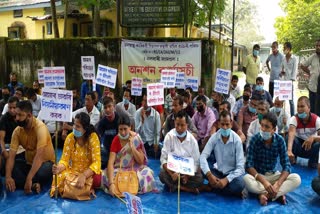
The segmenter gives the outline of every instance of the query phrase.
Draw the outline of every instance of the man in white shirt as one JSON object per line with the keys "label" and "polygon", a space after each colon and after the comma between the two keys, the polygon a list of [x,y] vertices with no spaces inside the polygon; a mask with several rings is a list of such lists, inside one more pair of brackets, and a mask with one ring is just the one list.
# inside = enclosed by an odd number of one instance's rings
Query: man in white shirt
{"label": "man in white shirt", "polygon": [[26,95],[28,99],[32,105],[32,113],[34,117],[37,117],[41,109],[41,96],[36,94],[35,90],[33,88],[29,88],[26,92]]}
{"label": "man in white shirt", "polygon": [[[147,105],[147,101],[146,101],[142,107],[137,110],[135,116],[136,132],[140,135],[143,142],[144,142],[144,146],[149,157],[154,157],[155,155],[160,137],[160,131],[161,127],[160,116],[158,112],[153,108]],[[143,95],[143,99],[147,100],[147,95]]]}
{"label": "man in white shirt", "polygon": [[123,101],[117,104],[116,107],[116,112],[117,112],[121,115],[122,115],[121,112],[127,112],[129,116],[132,128],[134,131],[135,123],[135,119],[136,109],[135,105],[130,102],[131,100],[131,91],[129,89],[125,89],[124,92],[123,97]]}
{"label": "man in white shirt", "polygon": [[159,177],[161,182],[165,184],[169,188],[170,192],[176,191],[178,186],[178,173],[172,171],[167,168],[168,154],[172,153],[179,156],[186,157],[192,157],[194,161],[194,166],[195,176],[192,176],[181,174],[181,185],[180,189],[183,191],[199,194],[199,188],[203,182],[203,178],[199,168],[199,162],[200,154],[197,141],[191,133],[187,129],[187,119],[188,115],[183,111],[177,113],[175,120],[175,128],[170,131],[166,136],[164,140],[164,144],[162,149],[160,161],[161,161],[161,169]]}

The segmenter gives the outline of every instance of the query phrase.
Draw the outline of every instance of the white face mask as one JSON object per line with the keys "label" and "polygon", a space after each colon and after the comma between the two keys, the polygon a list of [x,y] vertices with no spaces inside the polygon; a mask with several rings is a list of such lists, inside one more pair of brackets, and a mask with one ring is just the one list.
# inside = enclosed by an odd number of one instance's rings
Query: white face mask
{"label": "white face mask", "polygon": [[129,137],[129,133],[126,134],[128,135],[123,136],[120,134],[118,134],[119,138],[123,140],[127,140]]}

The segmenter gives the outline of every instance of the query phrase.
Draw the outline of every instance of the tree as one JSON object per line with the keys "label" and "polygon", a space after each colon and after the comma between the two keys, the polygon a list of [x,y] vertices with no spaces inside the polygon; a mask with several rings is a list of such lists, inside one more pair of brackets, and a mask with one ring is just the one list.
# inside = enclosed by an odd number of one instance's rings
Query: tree
{"label": "tree", "polygon": [[69,0],[64,0],[64,28],[63,37],[66,38],[67,36],[67,26],[68,14],[69,4]]}
{"label": "tree", "polygon": [[282,0],[280,4],[282,8],[286,13],[286,17],[278,17],[275,24],[276,32],[277,37],[279,42],[283,43],[287,41],[291,42],[293,47],[293,51],[296,52],[306,48],[313,47],[315,40],[320,39],[320,25],[319,27],[320,19],[320,11],[316,8],[319,8],[320,4],[320,0]]}
{"label": "tree", "polygon": [[57,20],[56,9],[55,4],[55,0],[50,0],[51,8],[52,18],[53,22],[54,36],[55,38],[59,38],[60,36],[59,37],[59,32]]}

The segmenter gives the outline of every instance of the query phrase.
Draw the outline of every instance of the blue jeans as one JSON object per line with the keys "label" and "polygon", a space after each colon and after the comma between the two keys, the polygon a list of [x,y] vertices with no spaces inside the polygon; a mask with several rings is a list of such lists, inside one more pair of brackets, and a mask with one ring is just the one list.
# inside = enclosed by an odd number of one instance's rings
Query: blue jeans
{"label": "blue jeans", "polygon": [[307,158],[309,159],[308,166],[317,165],[318,161],[319,153],[320,142],[314,142],[312,145],[311,149],[307,151],[303,148],[302,147],[303,142],[304,144],[304,140],[300,138],[296,137],[295,138],[293,144],[293,154],[300,157]]}
{"label": "blue jeans", "polygon": [[[228,182],[227,186],[223,189],[214,189],[213,191],[221,194],[233,196],[238,196],[241,194],[245,187],[245,184],[242,176],[234,178],[229,184]],[[223,175],[222,173],[215,169],[214,169],[211,171],[214,176],[220,179],[222,179],[226,177],[228,175]]]}
{"label": "blue jeans", "polygon": [[312,188],[320,197],[320,176],[318,176],[316,177],[312,180]]}

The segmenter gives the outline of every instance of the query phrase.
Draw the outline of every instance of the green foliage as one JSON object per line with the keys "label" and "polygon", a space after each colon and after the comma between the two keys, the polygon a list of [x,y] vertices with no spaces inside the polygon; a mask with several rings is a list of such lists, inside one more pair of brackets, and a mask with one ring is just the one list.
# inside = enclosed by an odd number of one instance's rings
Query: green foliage
{"label": "green foliage", "polygon": [[278,17],[275,24],[276,32],[277,37],[279,42],[283,43],[287,41],[291,42],[293,47],[293,52],[298,52],[302,49],[313,47],[316,40],[320,38],[320,12],[318,9],[320,5],[320,0],[281,0],[281,6],[286,13],[287,13],[286,17]]}
{"label": "green foliage", "polygon": [[[96,5],[98,1],[99,0],[78,0],[78,5],[83,6],[86,8],[91,9],[91,7]],[[103,9],[114,7],[116,4],[116,0],[100,0],[100,8]]]}

